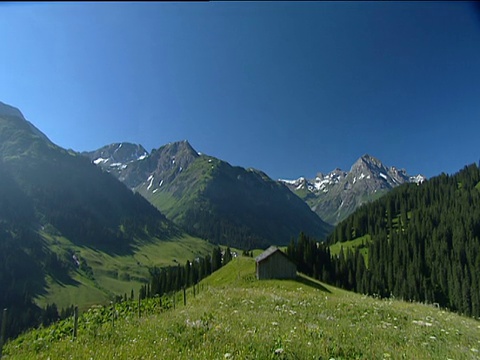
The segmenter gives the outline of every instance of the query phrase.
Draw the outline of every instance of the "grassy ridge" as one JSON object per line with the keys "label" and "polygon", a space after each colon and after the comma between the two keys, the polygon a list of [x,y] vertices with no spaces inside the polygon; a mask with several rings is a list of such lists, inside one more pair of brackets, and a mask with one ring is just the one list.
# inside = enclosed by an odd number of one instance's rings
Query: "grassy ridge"
{"label": "grassy ridge", "polygon": [[114,328],[110,322],[92,331],[80,332],[76,341],[66,339],[36,346],[32,345],[33,333],[6,345],[5,353],[8,359],[56,359],[72,357],[76,359],[105,358],[130,359],[326,359],[332,358],[339,359],[476,359],[480,358],[480,322],[429,306],[392,300],[380,300],[343,291],[317,282],[302,276],[296,281],[256,281],[254,275],[255,262],[248,258],[240,258],[233,261],[202,282],[200,292],[194,299],[189,288],[187,306],[177,305],[176,309],[138,319],[134,316],[128,316],[116,322]]}

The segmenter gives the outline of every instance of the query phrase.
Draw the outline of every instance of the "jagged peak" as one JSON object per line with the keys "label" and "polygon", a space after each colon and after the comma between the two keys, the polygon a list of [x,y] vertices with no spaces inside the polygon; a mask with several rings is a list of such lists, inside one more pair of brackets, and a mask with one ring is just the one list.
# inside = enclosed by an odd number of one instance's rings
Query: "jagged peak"
{"label": "jagged peak", "polygon": [[167,144],[160,147],[157,151],[159,151],[163,153],[169,153],[173,155],[176,153],[181,153],[185,151],[186,151],[187,154],[190,154],[196,157],[197,157],[199,156],[198,152],[194,149],[188,141],[189,140],[181,140],[183,141],[179,141],[171,142]]}
{"label": "jagged peak", "polygon": [[364,162],[368,164],[373,164],[379,167],[382,167],[383,165],[381,161],[377,158],[368,154],[364,154],[356,161],[359,162]]}

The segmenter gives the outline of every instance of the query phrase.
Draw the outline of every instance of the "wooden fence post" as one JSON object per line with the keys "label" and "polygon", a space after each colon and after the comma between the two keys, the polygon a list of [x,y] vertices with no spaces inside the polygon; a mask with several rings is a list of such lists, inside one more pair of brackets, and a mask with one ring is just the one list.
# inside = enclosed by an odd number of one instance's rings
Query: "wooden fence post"
{"label": "wooden fence post", "polygon": [[176,299],[175,292],[173,292],[173,308],[175,311]]}
{"label": "wooden fence post", "polygon": [[186,288],[184,285],[183,290],[184,305],[185,307],[186,305]]}
{"label": "wooden fence post", "polygon": [[77,335],[78,327],[78,306],[75,306],[74,309],[74,322],[73,335],[73,339],[76,339]]}
{"label": "wooden fence post", "polygon": [[115,324],[115,304],[116,303],[112,302],[112,328],[114,328]]}
{"label": "wooden fence post", "polygon": [[195,299],[196,294],[195,283],[193,285],[193,296]]}
{"label": "wooden fence post", "polygon": [[0,359],[2,358],[3,352],[3,346],[6,340],[6,331],[7,313],[7,308],[4,308],[3,312],[2,321],[1,331],[0,338]]}
{"label": "wooden fence post", "polygon": [[139,292],[138,305],[138,317],[140,320],[141,314],[141,308],[140,310],[141,303],[141,299],[140,294]]}

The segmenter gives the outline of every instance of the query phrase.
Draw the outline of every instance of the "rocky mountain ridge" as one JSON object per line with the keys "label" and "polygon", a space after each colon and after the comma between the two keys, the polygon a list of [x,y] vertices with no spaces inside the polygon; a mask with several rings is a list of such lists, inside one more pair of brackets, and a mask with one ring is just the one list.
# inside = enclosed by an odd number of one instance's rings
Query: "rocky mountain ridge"
{"label": "rocky mountain ridge", "polygon": [[305,200],[314,211],[323,219],[331,224],[335,224],[342,220],[364,203],[374,200],[395,187],[402,184],[411,182],[420,184],[427,179],[423,175],[409,176],[405,169],[399,169],[395,166],[387,167],[378,159],[372,156],[365,154],[354,163],[349,171],[344,171],[338,168],[327,174],[318,173],[314,179],[308,179],[301,177],[295,180],[279,180],[295,193]]}

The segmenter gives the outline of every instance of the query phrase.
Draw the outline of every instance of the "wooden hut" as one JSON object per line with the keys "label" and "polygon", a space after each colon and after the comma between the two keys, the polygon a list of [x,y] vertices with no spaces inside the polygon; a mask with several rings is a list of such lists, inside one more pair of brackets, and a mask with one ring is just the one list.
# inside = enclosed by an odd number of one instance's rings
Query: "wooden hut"
{"label": "wooden hut", "polygon": [[296,266],[288,257],[288,256],[275,246],[271,246],[256,258],[256,276],[258,280],[267,279],[296,279]]}

